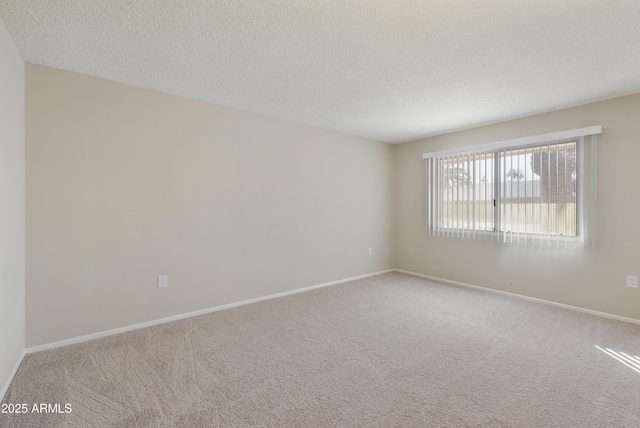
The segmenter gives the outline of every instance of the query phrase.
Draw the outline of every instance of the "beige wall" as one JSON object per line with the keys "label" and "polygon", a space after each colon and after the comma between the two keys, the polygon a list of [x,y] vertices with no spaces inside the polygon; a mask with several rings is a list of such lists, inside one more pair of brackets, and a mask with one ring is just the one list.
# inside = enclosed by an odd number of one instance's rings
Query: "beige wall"
{"label": "beige wall", "polygon": [[[393,146],[60,70],[27,64],[27,347],[42,344],[303,287],[392,268]],[[159,290],[156,283],[158,274],[169,274],[169,288]],[[374,247],[374,256],[368,256],[368,247]]]}
{"label": "beige wall", "polygon": [[0,20],[0,390],[1,392],[25,347],[25,152],[25,117],[24,92],[25,86],[24,63],[3,23]]}
{"label": "beige wall", "polygon": [[[637,188],[640,181],[640,95],[634,95],[426,139],[396,146],[396,267],[402,269],[604,312],[640,319],[640,290],[625,287],[626,274],[640,275],[640,199]],[[423,152],[554,132],[601,124],[604,132],[598,139],[597,182],[597,243],[594,251],[528,248],[484,242],[477,242],[425,236],[425,166],[421,156]]]}

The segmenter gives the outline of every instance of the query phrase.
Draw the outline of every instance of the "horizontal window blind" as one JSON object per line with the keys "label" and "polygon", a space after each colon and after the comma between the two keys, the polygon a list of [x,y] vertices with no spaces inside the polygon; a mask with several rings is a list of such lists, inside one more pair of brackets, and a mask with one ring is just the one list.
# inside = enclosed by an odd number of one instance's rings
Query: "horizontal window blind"
{"label": "horizontal window blind", "polygon": [[427,234],[433,236],[490,240],[512,243],[550,246],[567,245],[572,242],[585,242],[585,217],[590,221],[593,215],[583,215],[584,208],[590,205],[595,196],[592,192],[585,192],[585,187],[594,188],[595,135],[588,137],[589,156],[584,156],[585,145],[583,136],[552,141],[543,141],[512,146],[502,145],[492,149],[484,147],[477,151],[441,152],[423,156],[426,162],[427,206]]}

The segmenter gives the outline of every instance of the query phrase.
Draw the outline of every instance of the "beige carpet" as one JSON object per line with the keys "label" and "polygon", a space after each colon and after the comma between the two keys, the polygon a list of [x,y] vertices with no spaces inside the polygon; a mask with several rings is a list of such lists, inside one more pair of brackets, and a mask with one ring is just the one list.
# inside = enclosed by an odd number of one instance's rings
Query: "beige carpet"
{"label": "beige carpet", "polygon": [[[3,403],[26,403],[30,411],[25,415],[0,415],[0,427],[208,427],[213,426],[330,427],[640,427],[640,326],[479,291],[441,284],[397,273],[392,273],[348,283],[26,356]],[[71,413],[55,414],[31,413],[33,404],[71,404]]]}

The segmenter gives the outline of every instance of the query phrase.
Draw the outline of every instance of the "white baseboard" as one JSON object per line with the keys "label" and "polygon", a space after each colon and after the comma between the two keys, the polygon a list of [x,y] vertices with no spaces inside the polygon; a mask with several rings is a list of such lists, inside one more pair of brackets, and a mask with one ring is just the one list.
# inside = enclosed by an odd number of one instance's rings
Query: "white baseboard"
{"label": "white baseboard", "polygon": [[299,293],[361,279],[394,271],[394,269],[387,269],[389,270],[380,271],[339,280],[274,294],[209,308],[146,322],[95,333],[36,346],[30,347],[25,350],[26,353],[32,353],[83,342],[116,334],[148,327],[196,316],[250,304]]}
{"label": "white baseboard", "polygon": [[617,320],[640,325],[640,319],[631,318],[584,308],[560,303],[541,299],[517,294],[489,288],[451,280],[400,269],[393,269],[393,271],[444,283],[480,290],[502,295],[553,306],[589,314]]}
{"label": "white baseboard", "polygon": [[26,350],[23,350],[23,351],[17,361],[10,375],[5,384],[0,392],[0,402],[4,401],[4,397],[9,388],[26,354]]}

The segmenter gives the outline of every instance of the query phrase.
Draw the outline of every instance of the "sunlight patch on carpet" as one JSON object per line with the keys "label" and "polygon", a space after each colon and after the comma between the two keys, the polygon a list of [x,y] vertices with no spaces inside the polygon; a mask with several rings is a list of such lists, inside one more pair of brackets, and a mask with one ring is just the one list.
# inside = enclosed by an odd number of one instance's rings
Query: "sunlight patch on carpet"
{"label": "sunlight patch on carpet", "polygon": [[640,374],[640,357],[636,356],[631,356],[623,352],[617,352],[612,350],[608,348],[604,349],[596,345],[595,346],[596,348],[627,366]]}

